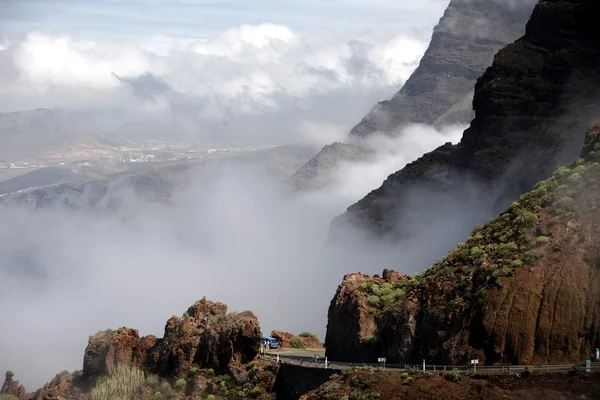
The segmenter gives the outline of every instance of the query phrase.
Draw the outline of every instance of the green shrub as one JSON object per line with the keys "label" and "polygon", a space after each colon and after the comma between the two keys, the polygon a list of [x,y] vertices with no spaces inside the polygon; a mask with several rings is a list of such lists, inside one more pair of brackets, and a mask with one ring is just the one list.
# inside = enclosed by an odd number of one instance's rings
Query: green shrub
{"label": "green shrub", "polygon": [[375,392],[364,395],[363,398],[365,400],[376,400],[381,398],[381,397],[380,393]]}
{"label": "green shrub", "polygon": [[363,343],[367,345],[372,345],[376,343],[377,341],[377,337],[373,335],[368,335],[363,338]]}
{"label": "green shrub", "polygon": [[302,332],[297,336],[301,337],[312,338],[317,338],[316,334],[309,332]]}
{"label": "green shrub", "polygon": [[540,259],[539,255],[533,251],[529,251],[523,254],[523,256],[522,261],[527,265],[533,265],[537,263]]}
{"label": "green shrub", "polygon": [[8,394],[0,394],[0,400],[20,400],[16,396]]}
{"label": "green shrub", "polygon": [[461,372],[457,369],[452,369],[454,370],[445,373],[444,376],[446,380],[453,382],[458,382],[461,380],[462,376]]}
{"label": "green shrub", "polygon": [[529,366],[525,366],[524,369],[524,370],[521,374],[522,377],[530,377],[533,372],[533,367]]}
{"label": "green shrub", "polygon": [[305,347],[304,342],[298,337],[294,337],[290,342],[290,346],[295,349],[304,349]]}
{"label": "green shrub", "polygon": [[560,198],[559,198],[552,203],[552,207],[555,212],[559,214],[562,214],[572,210],[572,206],[573,200],[571,197],[565,196]]}
{"label": "green shrub", "polygon": [[550,242],[550,238],[546,236],[540,236],[536,238],[536,242],[539,244],[546,244]]}
{"label": "green shrub", "polygon": [[215,372],[212,368],[208,368],[204,370],[204,372],[205,376],[210,379],[214,377],[215,377]]}
{"label": "green shrub", "polygon": [[376,316],[378,312],[378,310],[374,308],[371,308],[367,309],[366,313],[365,313],[367,317],[372,318]]}
{"label": "green shrub", "polygon": [[110,374],[99,378],[95,386],[91,391],[90,400],[107,400],[124,399],[132,397],[139,392],[145,382],[145,377],[143,371],[136,367],[128,365],[118,365],[111,370]]}
{"label": "green shrub", "polygon": [[178,388],[182,388],[182,387],[186,386],[187,383],[185,379],[184,378],[180,378],[175,382],[175,386]]}
{"label": "green shrub", "polygon": [[370,306],[375,307],[377,308],[381,306],[381,302],[380,298],[376,295],[371,295],[367,297],[367,302]]}

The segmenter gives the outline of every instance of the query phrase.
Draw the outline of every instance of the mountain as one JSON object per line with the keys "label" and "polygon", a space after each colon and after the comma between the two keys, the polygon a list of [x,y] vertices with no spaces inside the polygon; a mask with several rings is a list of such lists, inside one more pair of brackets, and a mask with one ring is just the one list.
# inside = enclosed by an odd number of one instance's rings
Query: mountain
{"label": "mountain", "polygon": [[429,363],[461,365],[477,357],[482,364],[550,364],[579,363],[600,347],[600,165],[600,121],[589,129],[581,156],[570,164],[560,168],[547,180],[539,182],[533,190],[523,195],[504,212],[484,225],[475,228],[469,238],[423,273],[411,277],[387,270],[381,277],[361,274],[350,274],[345,277],[330,305],[325,343],[330,359],[372,362],[378,357],[386,357],[388,362],[420,363],[425,358]]}
{"label": "mountain", "polygon": [[38,110],[7,113],[0,113],[0,162],[11,162],[29,159],[37,159],[41,157],[47,157],[62,153],[117,147],[127,145],[128,142],[109,135],[96,125],[76,118],[61,110],[37,109]]}
{"label": "mountain", "polygon": [[600,41],[600,29],[593,16],[600,5],[590,0],[545,0],[539,2],[534,10],[523,37],[498,52],[491,67],[477,80],[473,104],[476,115],[457,146],[445,145],[425,155],[387,178],[381,187],[371,192],[331,223],[331,238],[342,238],[355,228],[361,235],[397,238],[419,235],[424,241],[428,236],[441,235],[450,238],[464,235],[466,228],[497,213],[519,194],[525,192],[556,169],[577,157],[583,141],[586,126],[600,115]]}
{"label": "mountain", "polygon": [[524,33],[524,28],[536,0],[521,0],[509,2],[501,0],[452,0],[433,32],[430,44],[419,65],[397,94],[392,99],[378,103],[350,132],[349,143],[344,144],[343,151],[335,151],[343,145],[335,143],[333,148],[327,146],[290,178],[289,182],[301,190],[319,189],[331,180],[327,173],[341,160],[367,160],[371,155],[365,148],[364,140],[376,131],[391,135],[397,135],[403,126],[416,123],[440,127],[453,124],[464,125],[471,121],[474,115],[472,108],[473,91],[477,79],[492,62],[497,51],[518,38]]}
{"label": "mountain", "polygon": [[445,123],[467,123],[474,116],[471,110],[470,101],[476,80],[491,63],[496,52],[523,34],[524,26],[532,11],[536,0],[523,0],[515,2],[509,2],[498,0],[452,0],[449,4],[438,24],[434,29],[430,44],[417,68],[397,94],[391,100],[378,103],[362,121],[351,130],[350,135],[364,136],[376,131],[390,133],[400,126],[412,123],[432,124],[455,106],[459,106],[443,119]]}

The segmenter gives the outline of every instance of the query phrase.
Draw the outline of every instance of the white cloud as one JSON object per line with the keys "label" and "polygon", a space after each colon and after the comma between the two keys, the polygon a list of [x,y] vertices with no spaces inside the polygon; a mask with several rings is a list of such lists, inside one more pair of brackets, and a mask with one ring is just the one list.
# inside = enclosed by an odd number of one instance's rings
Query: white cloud
{"label": "white cloud", "polygon": [[[185,117],[201,128],[197,135],[204,138],[215,116],[228,123],[235,136],[276,137],[288,141],[297,138],[297,127],[304,119],[339,124],[341,120],[327,120],[343,111],[345,118],[353,113],[358,117],[366,112],[375,101],[391,96],[403,83],[418,64],[427,42],[410,33],[379,34],[356,31],[350,35],[320,34],[293,31],[287,26],[269,24],[247,25],[227,30],[212,38],[203,40],[155,36],[142,40],[84,40],[65,35],[53,35],[36,31],[13,43],[0,60],[0,71],[4,71],[0,93],[0,111],[12,111],[18,108],[58,107],[89,112],[103,112],[109,107],[127,118],[147,119],[162,117],[166,122],[185,109]],[[137,89],[156,80],[164,89],[148,98],[139,95],[146,90],[133,91],[131,86],[136,79]],[[156,103],[167,105],[162,116],[156,114]],[[268,120],[286,120],[285,129],[280,123],[264,124]]]}

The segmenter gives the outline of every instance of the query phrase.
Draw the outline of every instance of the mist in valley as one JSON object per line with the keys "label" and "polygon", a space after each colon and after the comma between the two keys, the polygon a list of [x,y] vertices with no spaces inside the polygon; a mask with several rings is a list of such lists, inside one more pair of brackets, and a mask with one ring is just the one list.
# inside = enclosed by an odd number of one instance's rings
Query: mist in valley
{"label": "mist in valley", "polygon": [[[366,143],[377,155],[368,161],[339,163],[331,173],[331,183],[321,190],[298,192],[285,183],[281,173],[269,173],[259,161],[261,153],[248,149],[212,161],[195,163],[180,172],[166,202],[150,204],[128,187],[111,182],[102,202],[93,207],[68,207],[59,202],[38,209],[15,203],[0,205],[0,315],[0,370],[12,370],[29,391],[41,386],[61,370],[79,370],[88,337],[100,330],[125,326],[139,329],[141,334],[162,336],[165,321],[172,315],[181,315],[194,301],[203,297],[228,304],[230,311],[252,310],[258,316],[264,335],[275,329],[295,332],[312,331],[324,340],[328,305],[344,275],[352,272],[379,273],[386,267],[410,274],[424,269],[447,250],[443,243],[438,254],[420,238],[395,245],[364,241],[360,248],[327,245],[330,221],[409,162],[447,142],[458,143],[465,126],[449,126],[439,130],[414,124],[388,136],[372,134]],[[400,29],[382,23],[381,29],[341,26],[324,35],[318,28],[288,21],[247,25],[232,19],[231,26],[188,35],[176,31],[149,36],[145,30],[151,21],[138,21],[136,34],[117,40],[97,21],[98,37],[51,24],[38,15],[25,18],[32,10],[22,5],[11,9],[16,15],[0,15],[13,22],[0,32],[0,113],[39,108],[60,109],[95,126],[116,140],[160,138],[171,142],[219,146],[235,143],[289,144],[313,147],[303,158],[283,148],[269,169],[297,169],[325,144],[345,140],[351,127],[379,100],[392,96],[416,67],[445,3],[431,0],[426,13],[403,1],[399,6],[373,5],[378,13],[415,12],[416,21],[406,21]],[[348,1],[350,9],[359,14],[366,4]],[[35,143],[40,152],[28,157],[45,157],[43,144]],[[60,1],[56,12],[69,8],[69,1]],[[9,125],[2,135],[18,132]]]}

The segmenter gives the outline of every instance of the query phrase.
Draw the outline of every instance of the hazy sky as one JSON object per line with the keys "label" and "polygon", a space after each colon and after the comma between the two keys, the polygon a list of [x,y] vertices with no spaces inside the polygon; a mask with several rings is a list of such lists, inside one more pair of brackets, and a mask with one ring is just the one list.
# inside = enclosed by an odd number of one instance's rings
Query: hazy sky
{"label": "hazy sky", "polygon": [[0,112],[60,107],[86,115],[108,130],[120,129],[117,133],[155,135],[159,129],[190,139],[247,139],[284,142],[296,141],[302,136],[296,127],[306,121],[341,124],[348,130],[378,101],[391,97],[402,85],[417,65],[428,43],[432,28],[442,15],[446,1],[432,0],[417,2],[406,0],[392,2],[375,0],[285,1],[266,0],[250,1],[158,1],[2,0],[0,11]]}
{"label": "hazy sky", "polygon": [[213,36],[226,29],[244,24],[259,24],[267,22],[286,25],[292,29],[324,31],[364,27],[374,29],[391,28],[397,31],[428,26],[438,20],[447,0],[427,0],[418,2],[407,0],[392,1],[380,0],[246,0],[221,1],[163,0],[3,0],[2,14],[3,26],[9,37],[21,35],[31,30],[43,30],[49,33],[67,33],[72,35],[98,38],[110,36],[121,38],[125,36],[144,37],[158,34],[170,36],[202,38]]}

